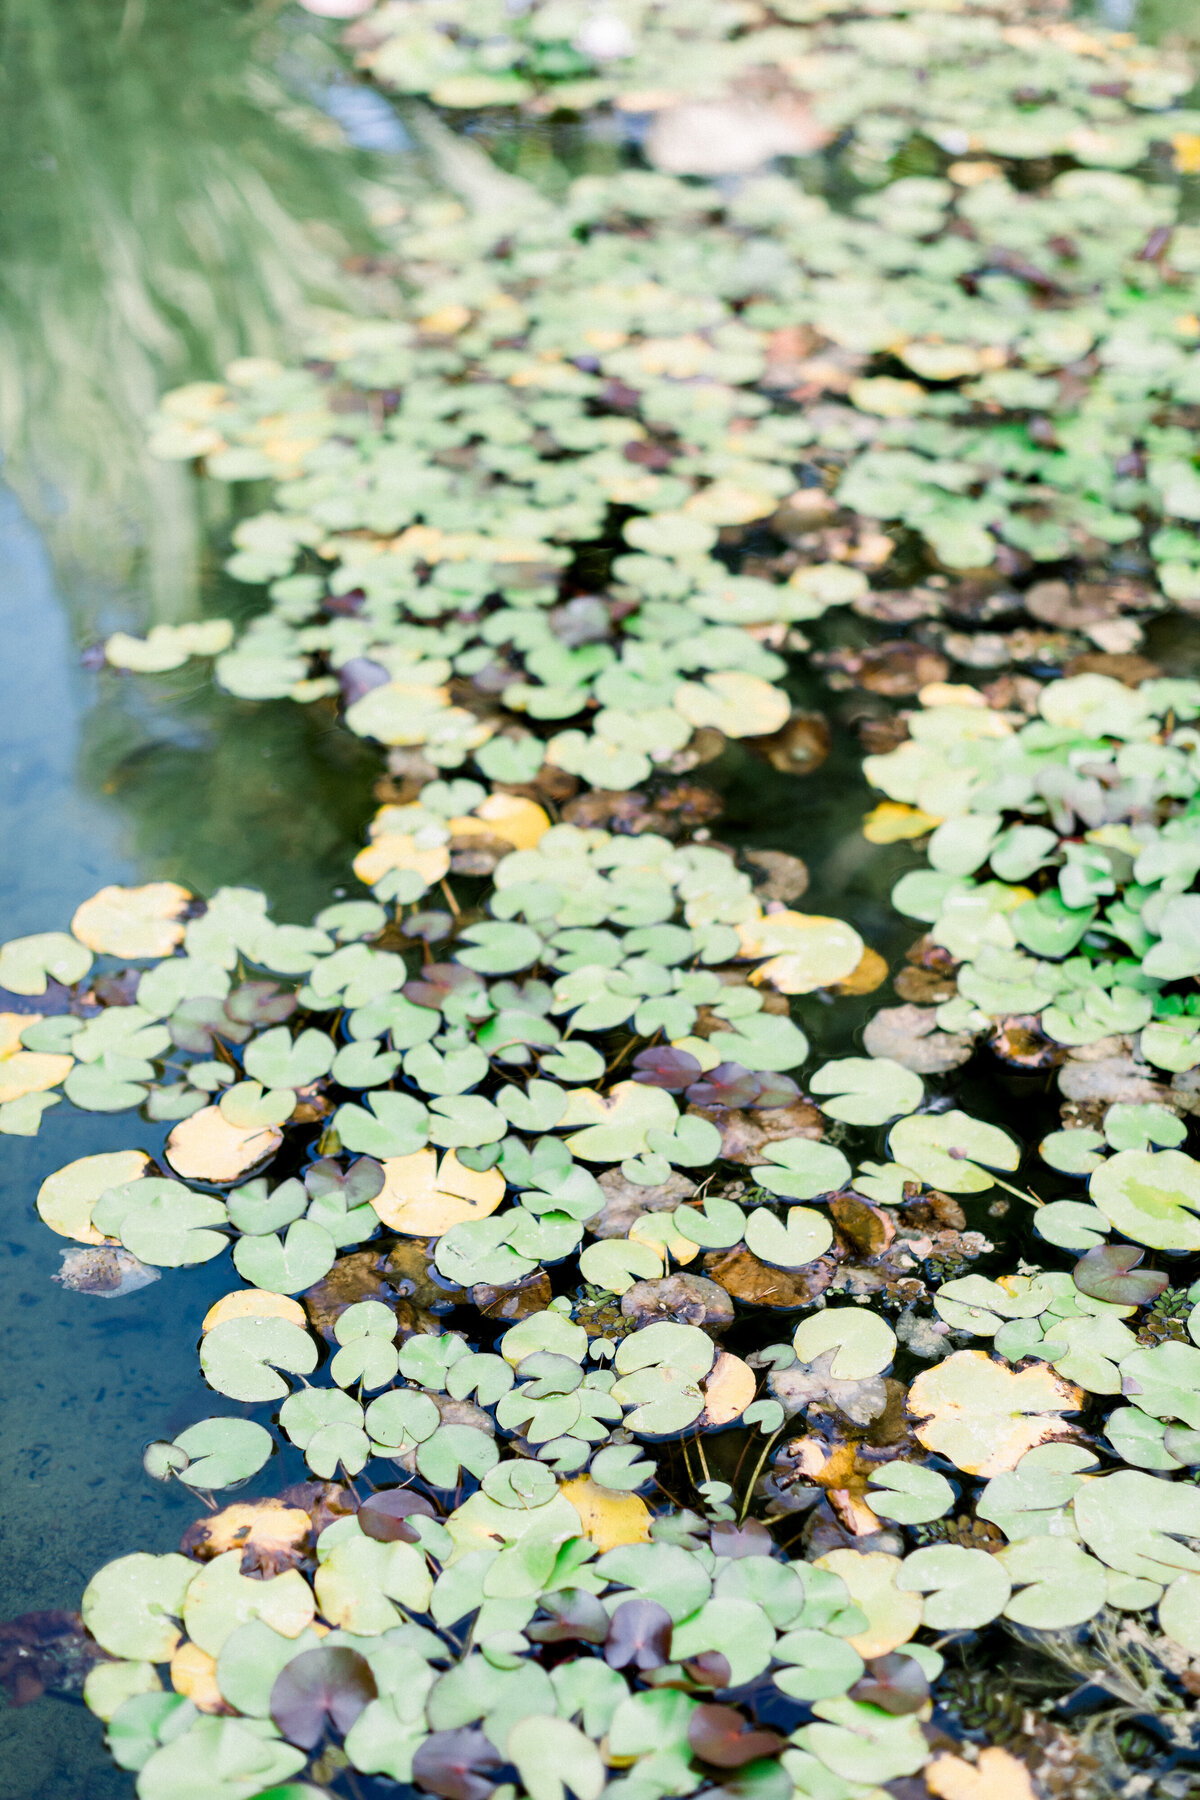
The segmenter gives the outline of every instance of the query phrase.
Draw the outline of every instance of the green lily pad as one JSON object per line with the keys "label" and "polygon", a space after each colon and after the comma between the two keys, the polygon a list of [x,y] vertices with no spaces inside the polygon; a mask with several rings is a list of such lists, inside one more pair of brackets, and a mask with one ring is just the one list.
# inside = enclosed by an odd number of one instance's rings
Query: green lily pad
{"label": "green lily pad", "polygon": [[275,1235],[243,1236],[234,1247],[233,1260],[240,1275],[254,1286],[281,1294],[298,1294],[321,1280],[333,1266],[337,1252],[333,1239],[324,1227],[310,1219],[304,1218],[291,1223],[284,1238]]}
{"label": "green lily pad", "polygon": [[1093,1202],[1113,1226],[1135,1242],[1159,1249],[1180,1251],[1200,1249],[1200,1164],[1179,1150],[1168,1149],[1157,1153],[1138,1150],[1119,1151],[1092,1174],[1088,1187]]}
{"label": "green lily pad", "polygon": [[179,1472],[179,1478],[189,1486],[210,1490],[228,1487],[257,1473],[269,1459],[274,1446],[270,1433],[254,1421],[235,1418],[211,1418],[202,1421],[177,1435],[173,1442],[190,1460]]}
{"label": "green lily pad", "polygon": [[843,1154],[834,1146],[804,1138],[793,1138],[765,1145],[762,1153],[770,1159],[768,1164],[754,1166],[751,1172],[756,1182],[768,1191],[789,1199],[807,1200],[840,1190],[851,1178],[851,1166]]}
{"label": "green lily pad", "polygon": [[283,1399],[291,1392],[277,1369],[306,1377],[316,1369],[318,1354],[316,1344],[306,1331],[283,1317],[251,1316],[221,1321],[206,1333],[200,1348],[200,1366],[211,1387],[233,1399],[252,1402]]}
{"label": "green lily pad", "polygon": [[832,1349],[836,1352],[828,1372],[837,1380],[858,1381],[874,1376],[890,1366],[896,1351],[896,1337],[890,1326],[878,1315],[869,1311],[842,1307],[825,1309],[803,1320],[793,1335],[793,1347],[800,1362],[812,1363]]}
{"label": "green lily pad", "polygon": [[1020,1162],[1020,1149],[1005,1132],[956,1110],[944,1113],[915,1115],[899,1120],[890,1133],[889,1148],[895,1160],[913,1169],[927,1184],[951,1193],[985,1192],[993,1183],[985,1168],[1015,1170]]}
{"label": "green lily pad", "polygon": [[821,1103],[821,1110],[831,1117],[851,1124],[864,1125],[882,1124],[895,1117],[913,1112],[921,1103],[924,1096],[924,1085],[920,1077],[897,1062],[884,1058],[846,1058],[825,1064],[809,1078],[808,1086],[814,1094],[836,1096]]}
{"label": "green lily pad", "polygon": [[832,1226],[824,1215],[804,1206],[795,1206],[781,1219],[764,1207],[755,1208],[746,1219],[744,1234],[747,1248],[762,1261],[778,1268],[798,1269],[814,1261],[828,1250],[834,1240]]}

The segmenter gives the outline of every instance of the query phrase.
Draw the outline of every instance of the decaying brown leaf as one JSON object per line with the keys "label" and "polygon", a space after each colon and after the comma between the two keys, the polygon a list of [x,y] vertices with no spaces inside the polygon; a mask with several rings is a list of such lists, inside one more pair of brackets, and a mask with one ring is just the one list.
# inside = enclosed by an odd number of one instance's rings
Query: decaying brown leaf
{"label": "decaying brown leaf", "polygon": [[882,1009],[868,1022],[863,1035],[864,1046],[870,1056],[891,1059],[920,1074],[944,1073],[965,1063],[974,1051],[974,1041],[968,1033],[951,1034],[937,1029],[935,1008],[907,1004]]}
{"label": "decaying brown leaf", "polygon": [[552,1286],[549,1275],[540,1268],[522,1282],[509,1287],[495,1287],[479,1283],[471,1289],[471,1302],[484,1317],[507,1322],[514,1322],[547,1308],[552,1300]]}
{"label": "decaying brown leaf", "polygon": [[1010,1015],[997,1022],[988,1038],[988,1043],[994,1054],[1011,1066],[1029,1070],[1055,1068],[1066,1059],[1067,1048],[1054,1042],[1041,1033],[1039,1015]]}
{"label": "decaying brown leaf", "polygon": [[835,1263],[822,1257],[798,1271],[785,1271],[769,1267],[742,1245],[729,1250],[710,1253],[704,1259],[705,1272],[735,1299],[751,1305],[794,1310],[810,1305],[830,1284],[835,1274]]}
{"label": "decaying brown leaf", "polygon": [[[414,1299],[403,1295],[404,1277],[395,1278],[387,1270],[388,1257],[375,1248],[349,1253],[338,1258],[327,1275],[303,1294],[303,1306],[309,1322],[330,1343],[334,1343],[333,1326],[342,1312],[362,1300],[378,1300],[392,1308],[396,1316],[399,1337],[403,1338],[415,1332],[441,1330],[438,1321]],[[454,1289],[443,1297],[452,1300],[463,1291]]]}
{"label": "decaying brown leaf", "polygon": [[895,1222],[886,1210],[870,1203],[855,1194],[849,1193],[834,1197],[829,1209],[840,1236],[857,1254],[868,1257],[877,1256],[886,1250],[895,1236]]}
{"label": "decaying brown leaf", "polygon": [[945,656],[927,646],[903,639],[884,641],[865,650],[840,649],[826,653],[820,660],[832,671],[831,686],[855,685],[870,692],[892,697],[902,697],[915,694],[928,684],[946,681],[950,666]]}
{"label": "decaying brown leaf", "polygon": [[110,1659],[84,1628],[81,1615],[60,1610],[50,1610],[25,1614],[0,1623],[0,1683],[13,1707],[25,1706],[48,1692],[75,1697],[81,1694],[87,1673],[96,1663]]}
{"label": "decaying brown leaf", "polygon": [[769,1390],[789,1414],[799,1413],[812,1404],[836,1412],[855,1425],[865,1426],[881,1416],[887,1407],[889,1396],[884,1378],[879,1375],[859,1380],[845,1380],[833,1377],[829,1370],[837,1353],[836,1348],[825,1352],[810,1365],[797,1364],[791,1368],[773,1371],[769,1378]]}
{"label": "decaying brown leaf", "polygon": [[236,1548],[242,1551],[242,1571],[247,1574],[256,1573],[269,1577],[300,1565],[311,1552],[313,1520],[307,1510],[287,1504],[283,1496],[235,1503],[197,1521],[185,1532],[181,1545],[182,1552],[204,1562]]}
{"label": "decaying brown leaf", "polygon": [[676,840],[689,836],[696,828],[709,825],[722,814],[723,804],[719,795],[699,782],[678,781],[653,792],[638,790],[621,791],[595,790],[578,796],[563,807],[563,820],[585,829],[601,828],[617,834],[639,835],[650,832]]}
{"label": "decaying brown leaf", "polygon": [[50,1278],[69,1290],[108,1299],[120,1297],[160,1279],[160,1270],[144,1264],[130,1252],[120,1247],[102,1245],[97,1247],[88,1246],[61,1252],[61,1269]]}
{"label": "decaying brown leaf", "polygon": [[663,1277],[635,1282],[621,1298],[621,1312],[639,1326],[663,1320],[703,1327],[710,1330],[722,1328],[732,1322],[734,1311],[727,1290],[712,1279],[690,1274],[674,1274]]}
{"label": "decaying brown leaf", "polygon": [[818,1139],[823,1135],[824,1122],[817,1108],[803,1098],[784,1106],[744,1111],[737,1109],[689,1106],[688,1112],[713,1122],[722,1133],[721,1157],[745,1165],[761,1162],[763,1148],[769,1144],[796,1137]]}
{"label": "decaying brown leaf", "polygon": [[831,728],[823,713],[796,711],[780,730],[768,736],[745,739],[747,747],[761,756],[782,773],[799,776],[813,773],[828,757],[832,744]]}
{"label": "decaying brown leaf", "polygon": [[1166,1084],[1157,1080],[1148,1065],[1136,1062],[1130,1054],[1108,1054],[1096,1059],[1084,1058],[1073,1052],[1058,1072],[1058,1086],[1065,1098],[1069,1101],[1140,1104],[1171,1104],[1171,1090]]}
{"label": "decaying brown leaf", "polygon": [[802,896],[809,884],[809,874],[807,866],[799,857],[773,850],[753,849],[742,851],[742,861],[750,865],[757,892],[761,899],[788,902]]}
{"label": "decaying brown leaf", "polygon": [[642,1186],[628,1181],[617,1166],[604,1170],[597,1178],[606,1197],[602,1212],[588,1221],[588,1231],[598,1238],[625,1238],[638,1219],[646,1214],[672,1210],[681,1202],[691,1197],[696,1191],[695,1183],[677,1171],[672,1171],[666,1182],[652,1187]]}

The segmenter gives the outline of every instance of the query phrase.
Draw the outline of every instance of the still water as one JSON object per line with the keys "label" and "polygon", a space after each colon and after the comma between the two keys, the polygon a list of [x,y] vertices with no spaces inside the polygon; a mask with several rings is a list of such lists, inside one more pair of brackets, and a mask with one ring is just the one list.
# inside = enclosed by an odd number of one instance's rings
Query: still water
{"label": "still water", "polygon": [[[5,196],[0,222],[0,427],[7,484],[0,497],[0,939],[66,925],[76,904],[105,883],[173,878],[202,893],[228,882],[264,887],[279,918],[304,920],[341,890],[370,811],[378,758],[319,708],[237,703],[188,670],[138,683],[83,667],[79,653],[108,631],[253,605],[245,591],[229,592],[218,567],[230,524],[220,492],[144,455],[144,421],[164,387],[213,375],[235,354],[285,354],[320,310],[386,310],[387,291],[357,271],[372,244],[370,220],[422,182],[421,159],[404,124],[379,97],[348,82],[328,31],[291,8],[213,0],[9,0],[2,29]],[[188,1269],[114,1302],[73,1294],[53,1284],[60,1255],[31,1205],[41,1179],[73,1157],[130,1143],[129,1124],[60,1105],[36,1139],[0,1139],[6,1423],[0,1460],[3,1572],[0,1617],[74,1606],[96,1566],[131,1549],[170,1550],[196,1510],[190,1494],[151,1483],[140,1469],[144,1442],[174,1434],[209,1410],[189,1331],[230,1281],[224,1263]],[[720,771],[731,818],[722,834],[800,853],[815,867],[810,903],[849,917],[880,950],[896,955],[909,937],[884,899],[908,852],[871,852],[844,826],[869,804],[848,739],[803,791],[733,757]],[[52,1698],[0,1713],[0,1796],[39,1800],[118,1800],[133,1786],[103,1755],[98,1727],[79,1705]],[[501,160],[554,186],[553,145],[533,133]],[[1193,0],[1146,0],[1141,26],[1151,35],[1177,33],[1193,16]],[[278,1462],[258,1479],[263,1492],[281,1484]],[[141,1144],[155,1151],[162,1128],[141,1126]],[[823,1051],[820,1016],[804,1022]]]}

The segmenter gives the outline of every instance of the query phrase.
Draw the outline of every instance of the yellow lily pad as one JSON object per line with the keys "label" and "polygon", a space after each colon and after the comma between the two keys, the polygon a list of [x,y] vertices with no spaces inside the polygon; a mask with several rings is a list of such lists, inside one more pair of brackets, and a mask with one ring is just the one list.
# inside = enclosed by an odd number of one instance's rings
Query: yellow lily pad
{"label": "yellow lily pad", "polygon": [[767,983],[785,993],[808,993],[849,979],[862,963],[865,947],[860,936],[845,920],[784,910],[746,921],[737,926],[743,956],[770,958],[753,971],[749,978],[755,984]]}
{"label": "yellow lily pad", "polygon": [[45,1092],[63,1081],[74,1065],[74,1058],[66,1054],[41,1053],[20,1050],[10,1055],[0,1057],[0,1103],[12,1101],[29,1094]]}
{"label": "yellow lily pad", "polygon": [[1076,1435],[1062,1414],[1079,1410],[1086,1403],[1082,1390],[1056,1374],[1046,1363],[1015,1371],[982,1351],[960,1351],[915,1378],[906,1400],[910,1415],[917,1420],[916,1435],[925,1447],[947,1457],[964,1473],[990,1478],[1012,1469],[1034,1446]]}
{"label": "yellow lily pad", "polygon": [[149,1167],[150,1157],[141,1150],[125,1150],[98,1154],[75,1160],[47,1177],[40,1186],[35,1206],[44,1223],[58,1234],[86,1244],[99,1245],[109,1242],[91,1223],[92,1209],[103,1193],[109,1189],[141,1178]]}
{"label": "yellow lily pad", "polygon": [[385,1179],[384,1187],[371,1203],[383,1224],[400,1233],[417,1236],[439,1236],[455,1225],[491,1215],[503,1201],[506,1181],[498,1168],[475,1172],[461,1164],[453,1150],[446,1152],[439,1165],[436,1151],[428,1148],[403,1157],[385,1159],[382,1163]]}
{"label": "yellow lily pad", "polygon": [[563,1483],[560,1488],[560,1496],[569,1501],[579,1516],[583,1534],[603,1553],[621,1546],[649,1541],[652,1515],[645,1502],[635,1494],[606,1489],[585,1475]]}
{"label": "yellow lily pad", "polygon": [[73,935],[91,951],[136,959],[167,957],[182,942],[185,928],[182,915],[193,898],[189,890],[173,882],[159,882],[131,888],[109,885],[78,907],[70,925]]}
{"label": "yellow lily pad", "polygon": [[443,878],[450,868],[450,853],[445,843],[420,848],[411,834],[381,835],[358,853],[353,862],[354,873],[365,885],[372,886],[393,870],[413,871],[430,886]]}
{"label": "yellow lily pad", "polygon": [[881,845],[918,838],[930,832],[942,821],[940,817],[929,813],[918,807],[885,800],[863,817],[862,833],[868,842]]}
{"label": "yellow lily pad", "polygon": [[208,1106],[176,1125],[167,1139],[165,1156],[172,1169],[186,1180],[196,1180],[220,1186],[236,1182],[248,1176],[275,1153],[283,1141],[283,1134],[278,1126],[236,1126],[229,1121],[217,1106]]}
{"label": "yellow lily pad", "polygon": [[227,1294],[213,1304],[202,1319],[201,1329],[203,1334],[227,1320],[249,1317],[280,1317],[306,1329],[307,1318],[303,1308],[298,1301],[288,1296],[261,1289],[242,1289]]}
{"label": "yellow lily pad", "polygon": [[683,682],[672,697],[675,709],[695,728],[712,727],[733,738],[769,735],[783,728],[790,714],[790,703],[785,692],[760,677],[734,670],[725,670],[708,675],[703,680]]}
{"label": "yellow lily pad", "polygon": [[868,1626],[845,1640],[866,1659],[886,1655],[911,1639],[922,1622],[923,1604],[919,1594],[898,1590],[896,1579],[903,1565],[902,1558],[883,1552],[862,1552],[846,1548],[832,1551],[817,1559],[816,1566],[834,1573],[844,1581],[854,1602],[867,1616]]}
{"label": "yellow lily pad", "polygon": [[178,1646],[170,1662],[169,1670],[171,1683],[175,1693],[184,1695],[203,1713],[218,1713],[225,1709],[225,1702],[217,1684],[215,1658],[191,1641],[185,1641]]}

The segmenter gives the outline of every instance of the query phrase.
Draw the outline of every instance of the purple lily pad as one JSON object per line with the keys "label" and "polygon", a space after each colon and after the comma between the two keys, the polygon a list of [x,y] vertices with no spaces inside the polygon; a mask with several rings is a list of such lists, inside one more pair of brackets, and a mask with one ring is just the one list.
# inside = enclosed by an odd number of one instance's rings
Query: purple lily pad
{"label": "purple lily pad", "polygon": [[700,1062],[689,1053],[666,1047],[646,1049],[633,1058],[633,1080],[642,1084],[681,1093],[701,1072]]}

